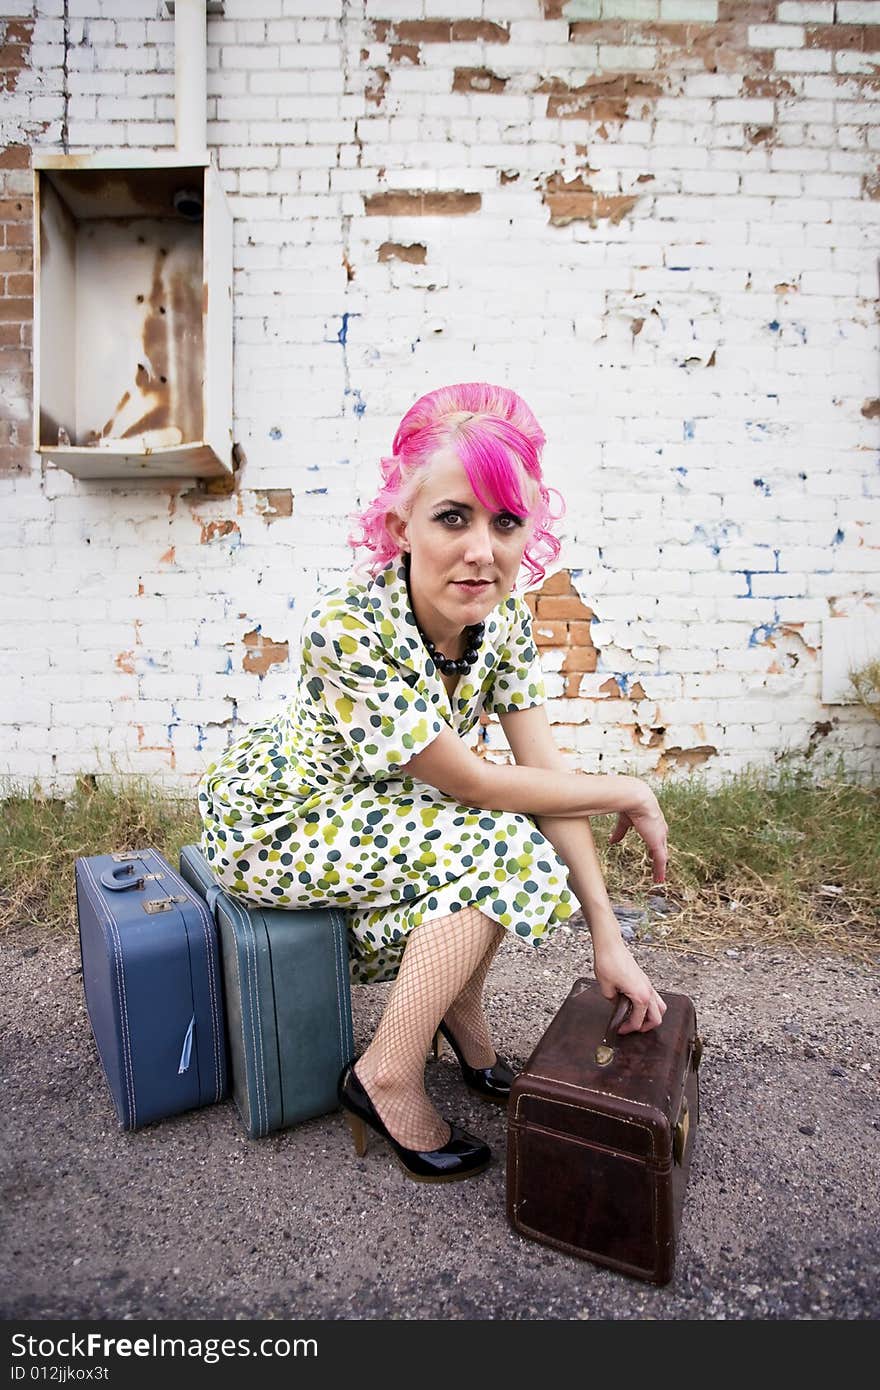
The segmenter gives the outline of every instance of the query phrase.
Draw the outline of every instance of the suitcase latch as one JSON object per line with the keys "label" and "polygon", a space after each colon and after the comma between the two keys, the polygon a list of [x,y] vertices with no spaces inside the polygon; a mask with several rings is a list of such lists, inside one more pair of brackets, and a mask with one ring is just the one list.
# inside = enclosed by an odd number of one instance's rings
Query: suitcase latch
{"label": "suitcase latch", "polygon": [[689,1132],[689,1111],[687,1101],[685,1098],[682,1103],[682,1108],[679,1120],[676,1124],[673,1133],[673,1156],[676,1163],[681,1164],[683,1160]]}
{"label": "suitcase latch", "polygon": [[169,911],[176,904],[184,903],[188,901],[186,895],[179,895],[143,903],[143,908],[146,913],[153,914]]}

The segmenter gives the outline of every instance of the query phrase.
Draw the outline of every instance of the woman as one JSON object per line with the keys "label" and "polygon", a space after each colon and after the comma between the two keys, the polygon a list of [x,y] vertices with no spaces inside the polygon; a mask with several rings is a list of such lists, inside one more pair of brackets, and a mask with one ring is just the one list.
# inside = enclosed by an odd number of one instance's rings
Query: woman
{"label": "woman", "polygon": [[[545,436],[524,401],[505,388],[479,383],[444,387],[419,399],[403,419],[383,468],[384,486],[362,515],[352,545],[366,548],[368,576],[355,575],[323,597],[306,620],[296,695],[277,717],[248,731],[207,774],[200,787],[204,853],[229,891],[276,907],[344,904],[348,913],[353,981],[395,980],[373,1041],[340,1078],[339,1097],[361,1154],[368,1126],[388,1140],[409,1177],[451,1181],[481,1172],[491,1159],[487,1145],[444,1121],[424,1093],[424,1064],[431,1041],[446,1036],[472,1091],[505,1104],[514,1075],[492,1045],[482,1001],[483,982],[506,929],[535,947],[574,910],[573,889],[592,932],[595,974],[606,997],[627,995],[633,1006],[621,1033],[658,1026],[666,1007],[623,943],[602,878],[587,817],[616,811],[615,842],[633,826],[650,848],[657,882],[666,872],[666,825],[653,792],[633,776],[582,776],[568,771],[552,737],[528,606],[512,592],[522,565],[538,581],[560,549],[539,462]],[[516,764],[503,767],[477,757],[461,739],[476,727],[481,710],[498,714]]]}

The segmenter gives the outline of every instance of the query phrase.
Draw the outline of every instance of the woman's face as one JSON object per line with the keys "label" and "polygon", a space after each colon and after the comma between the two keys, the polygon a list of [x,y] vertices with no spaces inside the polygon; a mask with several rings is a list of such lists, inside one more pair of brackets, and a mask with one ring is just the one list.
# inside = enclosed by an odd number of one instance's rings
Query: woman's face
{"label": "woman's face", "polygon": [[[440,450],[426,467],[425,475],[406,521],[389,515],[388,528],[410,557],[409,585],[415,614],[423,630],[446,656],[456,654],[447,649],[467,626],[480,622],[512,590],[531,528],[531,518],[484,507],[472,490],[463,466],[454,451]],[[529,480],[529,491],[536,495],[535,485]]]}

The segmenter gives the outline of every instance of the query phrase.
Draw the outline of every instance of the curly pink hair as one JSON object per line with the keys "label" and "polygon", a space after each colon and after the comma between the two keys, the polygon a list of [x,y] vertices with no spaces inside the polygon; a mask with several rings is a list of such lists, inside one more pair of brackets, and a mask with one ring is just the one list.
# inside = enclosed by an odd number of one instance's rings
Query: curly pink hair
{"label": "curly pink hair", "polygon": [[[484,383],[463,383],[440,388],[421,396],[403,417],[393,441],[391,456],[380,459],[384,485],[363,512],[351,514],[355,526],[347,540],[352,549],[364,548],[368,553],[360,566],[375,575],[401,553],[386,524],[389,512],[405,517],[424,478],[427,466],[438,451],[450,446],[460,459],[474,494],[483,505],[530,516],[533,522],[522,559],[532,585],[543,581],[547,565],[556,559],[562,546],[549,527],[565,513],[565,504],[558,491],[544,485],[540,457],[546,437],[532,412],[519,395],[507,388]],[[528,479],[536,485],[537,501],[531,505],[528,501]],[[559,500],[559,511],[551,510],[551,492]]]}

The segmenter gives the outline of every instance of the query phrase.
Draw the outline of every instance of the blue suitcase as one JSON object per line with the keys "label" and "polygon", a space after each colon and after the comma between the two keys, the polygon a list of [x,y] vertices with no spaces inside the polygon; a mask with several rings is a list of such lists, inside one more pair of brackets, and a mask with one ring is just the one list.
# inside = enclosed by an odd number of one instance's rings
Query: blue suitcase
{"label": "blue suitcase", "polygon": [[338,1108],[337,1083],[344,1066],[354,1057],[351,1011],[347,930],[344,912],[334,908],[283,910],[249,903],[224,892],[197,846],[185,846],[180,853],[180,874],[205,897],[216,919],[223,963],[233,1095],[247,1133],[254,1139]]}
{"label": "blue suitcase", "polygon": [[121,1127],[131,1131],[167,1116],[222,1100],[227,1094],[226,1034],[216,930],[205,904],[155,849],[75,859],[76,898],[85,998],[98,1052]]}

